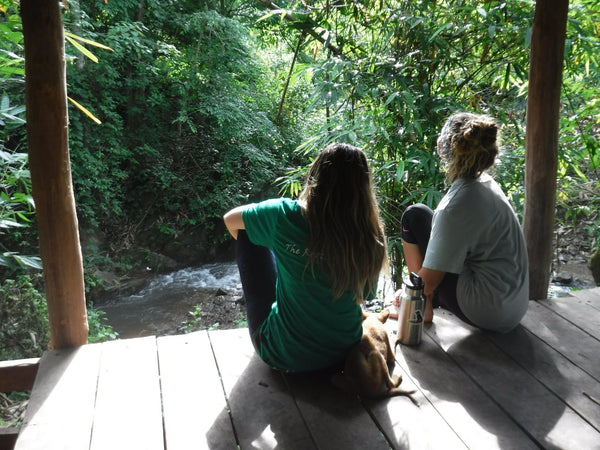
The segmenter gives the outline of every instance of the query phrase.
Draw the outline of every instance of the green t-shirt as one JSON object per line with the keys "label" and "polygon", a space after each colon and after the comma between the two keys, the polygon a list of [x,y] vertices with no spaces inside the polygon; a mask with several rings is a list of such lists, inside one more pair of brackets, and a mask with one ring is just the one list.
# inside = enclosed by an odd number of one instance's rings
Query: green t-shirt
{"label": "green t-shirt", "polygon": [[244,210],[242,215],[247,234],[251,242],[271,249],[275,255],[277,268],[276,299],[267,318],[256,332],[257,352],[266,363],[277,369],[287,371],[308,371],[328,367],[343,360],[350,348],[362,337],[361,309],[353,295],[346,293],[333,302],[328,275],[316,267],[313,272],[307,265],[307,245],[309,234],[309,226],[297,201],[281,198],[250,205]]}

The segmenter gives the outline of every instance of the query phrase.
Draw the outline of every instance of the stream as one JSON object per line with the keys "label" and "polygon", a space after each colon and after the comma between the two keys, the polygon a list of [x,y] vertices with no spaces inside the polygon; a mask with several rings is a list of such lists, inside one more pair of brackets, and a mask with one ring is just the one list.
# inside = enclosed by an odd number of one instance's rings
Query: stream
{"label": "stream", "polygon": [[[105,313],[107,321],[119,335],[120,339],[153,335],[159,336],[181,333],[180,327],[184,321],[196,320],[202,328],[232,328],[241,320],[244,308],[240,301],[242,293],[238,270],[235,263],[215,263],[193,268],[188,268],[156,277],[145,287],[135,295],[118,296],[95,307]],[[199,312],[194,316],[190,313],[196,310]]]}
{"label": "stream", "polygon": [[[233,263],[213,263],[194,268],[188,268],[167,274],[158,276],[150,281],[143,289],[134,295],[118,296],[95,307],[103,312],[108,322],[121,338],[128,338],[154,335],[158,336],[176,334],[183,332],[182,327],[189,327],[190,320],[194,322],[196,328],[218,328],[223,329],[244,326],[245,307],[242,302],[242,291],[237,266]],[[550,285],[548,297],[566,297],[572,289],[591,287],[577,280],[567,285],[554,282]],[[380,289],[386,290],[385,286],[390,284],[380,280]],[[382,307],[380,302],[373,307]]]}

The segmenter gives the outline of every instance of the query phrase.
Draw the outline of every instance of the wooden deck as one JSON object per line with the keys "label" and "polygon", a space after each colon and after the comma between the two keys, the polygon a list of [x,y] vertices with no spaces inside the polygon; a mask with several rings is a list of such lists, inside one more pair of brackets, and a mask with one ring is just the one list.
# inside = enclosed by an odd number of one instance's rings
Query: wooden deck
{"label": "wooden deck", "polygon": [[[324,376],[315,375],[285,375],[271,370],[255,356],[246,330],[198,332],[179,336],[138,338],[84,346],[78,349],[46,352],[42,358],[23,427],[16,443],[16,449],[146,449],[303,449],[509,449],[600,449],[600,288],[574,293],[574,297],[532,303],[522,325],[508,335],[483,333],[459,322],[454,316],[437,310],[433,324],[427,326],[420,347],[398,347],[396,372],[404,375],[403,387],[417,389],[418,408],[406,397],[364,402],[335,390]],[[396,321],[390,321],[390,330],[396,328]]]}

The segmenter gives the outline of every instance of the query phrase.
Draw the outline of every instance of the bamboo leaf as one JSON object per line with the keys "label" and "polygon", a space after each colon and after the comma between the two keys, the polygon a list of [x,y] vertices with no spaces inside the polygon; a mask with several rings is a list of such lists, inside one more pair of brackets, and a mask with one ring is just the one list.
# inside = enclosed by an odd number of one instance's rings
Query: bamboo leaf
{"label": "bamboo leaf", "polygon": [[97,118],[88,110],[80,104],[71,98],[67,97],[69,101],[70,101],[79,109],[97,124],[100,125],[102,122]]}
{"label": "bamboo leaf", "polygon": [[12,121],[24,124],[26,121],[18,117],[3,112],[2,115],[3,116]]}
{"label": "bamboo leaf", "polygon": [[1,221],[0,219],[0,228],[22,227],[26,226],[15,221],[6,219],[2,219]]}
{"label": "bamboo leaf", "polygon": [[66,35],[66,39],[78,50],[83,54],[93,61],[93,62],[98,63],[98,58],[92,53],[72,38]]}
{"label": "bamboo leaf", "polygon": [[584,182],[588,182],[588,178],[586,176],[581,170],[578,166],[577,164],[571,164],[571,167],[575,172]]}
{"label": "bamboo leaf", "polygon": [[398,183],[402,183],[404,179],[405,165],[403,160],[399,160],[396,172],[396,180]]}
{"label": "bamboo leaf", "polygon": [[82,42],[102,49],[110,51],[115,51],[111,48],[106,46],[95,41],[89,40],[81,37],[69,32],[66,32],[65,35],[71,38]]}
{"label": "bamboo leaf", "polygon": [[42,265],[40,257],[30,256],[26,256],[15,254],[11,255],[21,266],[26,267],[38,269],[42,270]]}

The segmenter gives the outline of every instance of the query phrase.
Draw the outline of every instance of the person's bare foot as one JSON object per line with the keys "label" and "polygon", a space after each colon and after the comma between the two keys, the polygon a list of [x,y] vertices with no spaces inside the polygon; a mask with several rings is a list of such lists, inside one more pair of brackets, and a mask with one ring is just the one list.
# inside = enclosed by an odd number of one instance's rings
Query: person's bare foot
{"label": "person's bare foot", "polygon": [[394,294],[394,298],[392,304],[392,305],[389,309],[390,313],[389,318],[398,320],[399,315],[399,311],[401,300],[402,291],[401,290],[397,290]]}

